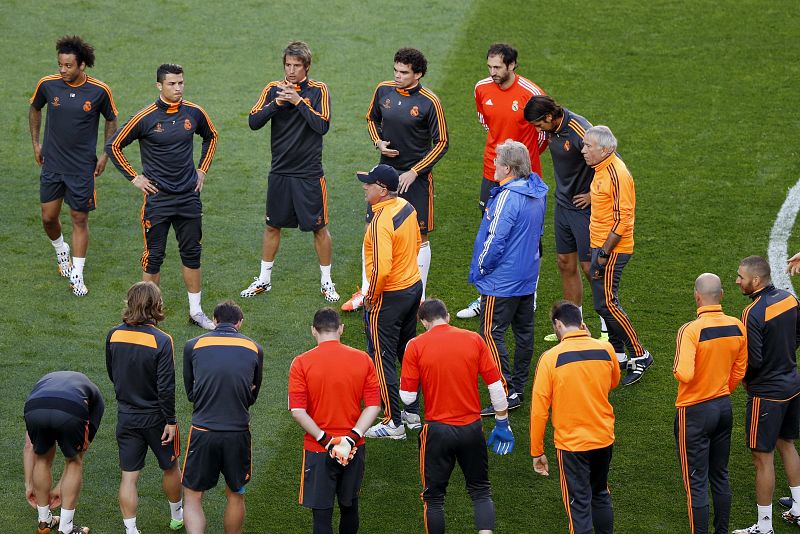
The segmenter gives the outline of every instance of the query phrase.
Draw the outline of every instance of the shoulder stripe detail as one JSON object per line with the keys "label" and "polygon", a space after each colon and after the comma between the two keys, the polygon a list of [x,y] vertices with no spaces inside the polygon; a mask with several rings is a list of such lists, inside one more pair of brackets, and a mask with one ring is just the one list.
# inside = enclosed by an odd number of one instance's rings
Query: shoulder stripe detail
{"label": "shoulder stripe detail", "polygon": [[797,300],[792,295],[788,295],[783,299],[766,307],[765,312],[765,322],[769,321],[789,311],[794,308],[797,308]]}
{"label": "shoulder stripe detail", "polygon": [[372,140],[373,144],[377,143],[380,139],[376,124],[371,118],[372,113],[378,97],[379,90],[384,87],[393,87],[396,85],[394,81],[385,81],[378,84],[375,90],[365,117],[368,123],[368,131]]}
{"label": "shoulder stripe detail", "polygon": [[270,89],[278,85],[280,83],[277,81],[273,81],[268,84],[262,91],[258,100],[254,106],[251,109],[250,113],[251,115],[256,113],[262,109],[265,101]]}
{"label": "shoulder stripe detail", "polygon": [[487,238],[484,243],[483,249],[478,258],[478,265],[480,269],[493,240],[499,219],[510,192],[507,188],[498,195],[497,206],[494,214],[494,218],[488,229]]}
{"label": "shoulder stripe detail", "polygon": [[312,80],[310,80],[308,84],[309,86],[314,87],[320,90],[321,107],[322,111],[320,112],[316,111],[312,106],[308,106],[312,112],[326,121],[330,121],[330,102],[328,88],[325,83]]}
{"label": "shoulder stripe detail", "polygon": [[192,102],[185,100],[182,103],[192,108],[197,109],[203,114],[208,126],[212,133],[212,137],[207,151],[206,152],[205,156],[198,166],[198,168],[204,172],[208,172],[216,149],[218,134],[210,118],[202,107]]}
{"label": "shoulder stripe detail", "polygon": [[211,336],[202,336],[195,344],[194,349],[218,346],[230,346],[246,348],[254,352],[258,353],[258,348],[255,343],[247,339],[235,337]]}
{"label": "shoulder stripe detail", "polygon": [[585,134],[585,130],[581,124],[575,119],[570,119],[568,126],[570,128],[582,139],[584,138]]}
{"label": "shoulder stripe detail", "polygon": [[760,301],[763,295],[758,296],[753,302],[744,309],[742,313],[741,321],[744,325],[747,329],[747,323],[749,316],[750,312],[751,312],[753,307]]}
{"label": "shoulder stripe detail", "polygon": [[617,229],[620,223],[620,190],[619,177],[616,168],[612,162],[607,168],[612,182],[612,211],[614,223],[610,231],[617,233]]}
{"label": "shoulder stripe detail", "polygon": [[115,158],[124,169],[125,171],[136,177],[137,173],[130,164],[121,149],[120,144],[121,140],[125,138],[135,126],[147,115],[155,111],[157,108],[156,104],[152,104],[141,110],[128,121],[118,133],[111,144],[112,153]]}
{"label": "shoulder stripe detail", "polygon": [[118,112],[113,96],[112,92],[109,86],[103,82],[97,79],[87,75],[87,81],[91,84],[101,88],[105,91],[109,99],[114,114],[118,116]]}
{"label": "shoulder stripe detail", "polygon": [[544,95],[545,93],[540,87],[528,79],[517,74],[519,83],[521,86],[529,91],[534,95]]}
{"label": "shoulder stripe detail", "polygon": [[414,166],[415,169],[421,169],[434,163],[446,149],[448,144],[448,135],[446,122],[444,112],[438,97],[434,93],[423,87],[420,89],[420,93],[431,101],[435,109],[439,133],[439,141],[423,159]]}
{"label": "shoulder stripe detail", "polygon": [[55,74],[53,75],[45,76],[39,80],[37,84],[33,94],[29,101],[30,104],[32,104],[34,99],[40,88],[42,84],[48,81],[56,80],[61,78],[60,74]]}
{"label": "shoulder stripe detail", "polygon": [[124,343],[138,345],[148,347],[153,349],[157,348],[157,342],[155,336],[150,333],[119,329],[114,331],[109,341],[111,343]]}

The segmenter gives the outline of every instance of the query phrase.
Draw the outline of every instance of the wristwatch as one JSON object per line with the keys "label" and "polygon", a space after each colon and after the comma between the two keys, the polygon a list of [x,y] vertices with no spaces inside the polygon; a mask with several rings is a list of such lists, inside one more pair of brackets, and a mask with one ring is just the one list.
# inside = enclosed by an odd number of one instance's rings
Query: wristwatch
{"label": "wristwatch", "polygon": [[601,247],[598,253],[598,256],[606,259],[610,257],[610,254],[605,252]]}

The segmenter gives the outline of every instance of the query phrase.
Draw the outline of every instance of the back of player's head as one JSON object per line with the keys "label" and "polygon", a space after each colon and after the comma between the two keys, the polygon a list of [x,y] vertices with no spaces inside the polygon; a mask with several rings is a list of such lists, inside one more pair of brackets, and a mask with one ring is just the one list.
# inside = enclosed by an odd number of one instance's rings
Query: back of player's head
{"label": "back of player's head", "polygon": [[314,316],[312,326],[319,333],[336,333],[342,325],[339,313],[335,310],[329,307],[324,307],[317,311]]}
{"label": "back of player's head", "polygon": [[509,139],[496,147],[496,165],[501,165],[508,166],[513,176],[518,177],[527,176],[531,173],[530,158],[529,152],[526,146],[522,143]]}
{"label": "back of player's head", "polygon": [[400,48],[395,54],[394,59],[394,63],[400,63],[411,67],[412,72],[420,74],[424,76],[427,70],[427,61],[423,53],[417,49],[413,48]]}
{"label": "back of player's head", "polygon": [[543,120],[549,113],[554,119],[563,116],[563,108],[556,103],[550,96],[544,95],[533,95],[526,104],[524,110],[524,117],[527,122]]}
{"label": "back of player's head", "polygon": [[128,324],[142,324],[148,322],[158,323],[165,318],[162,296],[160,289],[156,284],[150,281],[144,281],[136,283],[129,288],[126,299],[122,317],[123,321]]}
{"label": "back of player's head", "polygon": [[183,69],[181,65],[175,64],[163,64],[158,67],[157,72],[157,82],[162,83],[166,77],[167,74],[183,74]]}
{"label": "back of player's head", "polygon": [[517,63],[518,52],[517,49],[508,44],[502,43],[495,43],[490,46],[487,53],[487,59],[491,56],[500,56],[507,68],[512,63]]}
{"label": "back of player's head", "polygon": [[697,277],[694,288],[697,294],[701,296],[704,302],[708,304],[716,304],[720,303],[723,295],[723,291],[721,281],[717,275],[712,273],[703,273]]}
{"label": "back of player's head", "polygon": [[421,303],[418,310],[418,317],[420,321],[432,322],[438,319],[446,320],[448,316],[448,311],[443,301],[435,298],[429,298]]}
{"label": "back of player's head", "polygon": [[308,45],[302,41],[293,41],[287,45],[283,52],[283,60],[285,64],[287,57],[293,57],[301,60],[306,70],[309,68],[312,62],[312,54]]}
{"label": "back of player's head", "polygon": [[616,151],[618,143],[616,138],[608,127],[604,125],[597,125],[586,130],[584,137],[591,137],[594,142],[600,147],[604,149],[611,149],[612,151]]}
{"label": "back of player's head", "polygon": [[218,324],[222,323],[237,324],[243,319],[243,313],[238,304],[231,300],[227,300],[218,304],[214,309],[213,314],[213,318]]}
{"label": "back of player's head", "polygon": [[752,277],[758,277],[763,281],[767,283],[771,282],[771,269],[769,263],[762,257],[753,255],[745,258],[740,262],[741,267],[742,265]]}
{"label": "back of player's head", "polygon": [[88,69],[94,66],[95,58],[94,48],[80,37],[76,35],[71,36],[65,36],[59,39],[56,44],[57,54],[74,54],[79,65],[83,62]]}
{"label": "back of player's head", "polygon": [[565,327],[580,327],[583,321],[580,308],[573,303],[565,300],[561,300],[554,303],[551,309],[550,314],[551,322],[555,323],[556,320],[560,321]]}

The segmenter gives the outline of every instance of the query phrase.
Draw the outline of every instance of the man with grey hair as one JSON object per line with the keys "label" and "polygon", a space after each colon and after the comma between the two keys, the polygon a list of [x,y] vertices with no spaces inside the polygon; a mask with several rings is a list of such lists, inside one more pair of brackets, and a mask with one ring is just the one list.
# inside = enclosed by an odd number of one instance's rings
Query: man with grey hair
{"label": "man with grey hair", "polygon": [[618,292],[622,271],[634,252],[635,191],[634,181],[625,164],[616,153],[617,141],[610,129],[606,126],[599,125],[588,129],[584,137],[584,144],[581,151],[587,164],[594,168],[595,174],[590,189],[591,198],[590,243],[592,251],[590,271],[594,306],[597,312],[605,321],[608,328],[610,342],[614,348],[621,368],[629,371],[620,383],[624,386],[632,385],[640,380],[643,373],[653,362],[651,354],[643,348],[628,316],[619,303]]}
{"label": "man with grey hair", "polygon": [[331,276],[332,258],[332,242],[328,226],[327,186],[322,164],[323,136],[329,131],[331,107],[327,84],[308,78],[312,60],[311,52],[306,42],[296,41],[288,44],[283,53],[284,79],[271,82],[265,87],[249,115],[249,127],[256,131],[271,121],[271,165],[268,177],[268,191],[266,207],[265,229],[263,234],[260,273],[248,287],[241,291],[241,297],[248,298],[271,290],[271,272],[280,244],[282,228],[299,228],[304,232],[312,232],[320,269],[320,291],[327,302],[335,302],[340,300]]}
{"label": "man with grey hair", "polygon": [[[512,140],[508,140],[496,147],[495,178],[500,184],[490,191],[484,215],[475,240],[469,278],[481,295],[481,333],[501,374],[510,409],[518,408],[522,402],[522,395],[528,378],[533,349],[534,321],[534,303],[540,265],[540,240],[542,235],[548,188],[539,175],[531,172],[530,157],[526,145]],[[512,373],[504,335],[509,326],[513,328],[516,346],[514,368]],[[482,416],[494,415],[494,407],[490,404],[481,412]]]}
{"label": "man with grey hair", "polygon": [[723,292],[720,278],[712,273],[702,273],[696,280],[694,286],[694,299],[697,306],[697,318],[683,325],[678,331],[673,374],[678,382],[674,431],[681,472],[687,494],[688,517],[692,533],[701,534],[708,532],[709,512],[709,486],[713,497],[714,509],[714,532],[727,532],[731,505],[731,491],[728,479],[728,465],[732,424],[731,394],[742,380],[747,366],[747,341],[745,328],[739,320],[723,313],[721,303]]}

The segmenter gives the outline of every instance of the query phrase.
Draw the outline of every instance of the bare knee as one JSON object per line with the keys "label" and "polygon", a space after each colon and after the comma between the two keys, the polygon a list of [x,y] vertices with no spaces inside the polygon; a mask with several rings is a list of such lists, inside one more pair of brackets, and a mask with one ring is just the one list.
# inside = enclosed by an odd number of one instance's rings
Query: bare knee
{"label": "bare knee", "polygon": [[89,216],[87,212],[83,212],[73,210],[72,209],[70,213],[73,227],[85,228],[88,226],[88,222]]}

